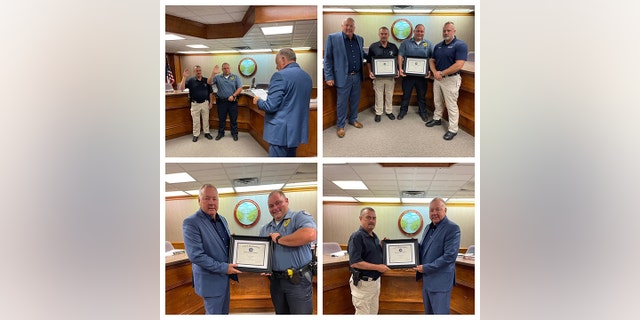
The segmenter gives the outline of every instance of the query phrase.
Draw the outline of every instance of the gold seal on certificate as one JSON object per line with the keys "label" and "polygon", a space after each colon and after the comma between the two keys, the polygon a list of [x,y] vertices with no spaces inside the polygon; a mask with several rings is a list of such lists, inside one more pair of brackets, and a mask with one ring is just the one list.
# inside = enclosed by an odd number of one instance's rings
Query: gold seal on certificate
{"label": "gold seal on certificate", "polygon": [[271,273],[271,263],[273,252],[272,242],[270,237],[242,236],[232,235],[231,238],[229,258],[229,263],[238,264],[236,269],[247,272],[260,272]]}
{"label": "gold seal on certificate", "polygon": [[407,57],[405,60],[405,66],[404,70],[405,74],[419,76],[426,76],[428,72],[428,63],[427,58],[413,57]]}
{"label": "gold seal on certificate", "polygon": [[371,62],[373,69],[373,73],[375,77],[382,76],[396,76],[397,72],[396,64],[397,64],[395,57],[372,57]]}
{"label": "gold seal on certificate", "polygon": [[395,240],[382,240],[383,258],[383,263],[391,269],[408,268],[415,267],[419,262],[419,245],[417,239],[399,239]]}

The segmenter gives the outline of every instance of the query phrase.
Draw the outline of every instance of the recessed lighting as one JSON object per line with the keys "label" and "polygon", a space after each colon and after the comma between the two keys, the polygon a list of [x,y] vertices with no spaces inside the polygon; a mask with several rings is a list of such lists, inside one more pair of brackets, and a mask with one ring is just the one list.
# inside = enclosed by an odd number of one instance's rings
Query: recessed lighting
{"label": "recessed lighting", "polygon": [[268,185],[247,186],[243,187],[235,187],[236,192],[246,192],[265,191],[271,191],[278,190],[282,188],[284,184],[270,184]]}
{"label": "recessed lighting", "polygon": [[395,198],[375,197],[356,197],[356,198],[359,202],[376,203],[400,203],[400,198]]}
{"label": "recessed lighting", "polygon": [[313,187],[317,186],[317,182],[316,181],[313,181],[309,182],[304,182],[292,183],[288,183],[283,187],[286,188],[294,188],[309,187]]}
{"label": "recessed lighting", "polygon": [[186,172],[182,172],[180,173],[166,174],[165,177],[165,181],[168,183],[175,183],[190,182],[197,181],[187,173]]}
{"label": "recessed lighting", "polygon": [[293,25],[286,25],[288,26],[283,26],[265,27],[261,27],[261,29],[264,35],[270,35],[287,34],[291,34],[293,31]]}
{"label": "recessed lighting", "polygon": [[270,49],[250,49],[248,50],[240,50],[241,53],[265,53],[272,52],[272,50]]}
{"label": "recessed lighting", "polygon": [[209,48],[208,46],[201,44],[195,44],[191,45],[185,45],[188,47],[196,49],[204,49]]}
{"label": "recessed lighting", "polygon": [[432,9],[394,9],[393,11],[394,13],[411,14],[423,14],[430,13],[434,10]]}
{"label": "recessed lighting", "polygon": [[165,40],[169,41],[172,40],[185,40],[186,38],[173,34],[168,33],[166,34],[165,35]]}
{"label": "recessed lighting", "polygon": [[355,11],[359,13],[392,13],[392,10],[390,9],[382,9],[370,8],[366,8],[360,9],[356,8]]}
{"label": "recessed lighting", "polygon": [[368,189],[365,184],[361,181],[331,181],[339,187],[344,190],[368,190]]}
{"label": "recessed lighting", "polygon": [[165,192],[165,197],[172,197],[183,196],[187,196],[188,194],[183,191],[172,191],[168,192]]}
{"label": "recessed lighting", "polygon": [[325,196],[321,199],[323,199],[323,201],[332,202],[357,202],[357,200],[352,197],[342,196]]}
{"label": "recessed lighting", "polygon": [[460,9],[452,8],[446,9],[448,8],[445,8],[441,9],[434,9],[432,13],[470,13],[474,11],[474,9]]}
{"label": "recessed lighting", "polygon": [[349,8],[337,8],[327,7],[323,7],[323,12],[354,12],[354,10]]}
{"label": "recessed lighting", "polygon": [[311,49],[311,47],[295,47],[290,49],[293,49],[291,50],[298,51],[306,51]]}

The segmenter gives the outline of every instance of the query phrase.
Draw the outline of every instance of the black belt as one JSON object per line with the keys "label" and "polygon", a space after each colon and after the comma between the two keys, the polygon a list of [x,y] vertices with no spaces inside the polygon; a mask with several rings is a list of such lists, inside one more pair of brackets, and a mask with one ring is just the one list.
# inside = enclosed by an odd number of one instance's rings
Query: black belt
{"label": "black belt", "polygon": [[[287,273],[287,271],[272,271],[272,276],[276,279],[289,279],[289,277]],[[303,273],[307,271],[311,271],[311,269],[310,265],[305,265],[305,266],[301,268],[296,270],[296,272],[298,272]]]}
{"label": "black belt", "polygon": [[208,100],[197,101],[195,100],[191,100],[191,102],[199,103],[203,103]]}
{"label": "black belt", "polygon": [[459,75],[459,72],[458,72],[444,76],[442,77],[448,77],[452,76]]}
{"label": "black belt", "polygon": [[360,280],[369,281],[375,281],[379,278],[375,278],[367,276],[360,276],[359,278]]}

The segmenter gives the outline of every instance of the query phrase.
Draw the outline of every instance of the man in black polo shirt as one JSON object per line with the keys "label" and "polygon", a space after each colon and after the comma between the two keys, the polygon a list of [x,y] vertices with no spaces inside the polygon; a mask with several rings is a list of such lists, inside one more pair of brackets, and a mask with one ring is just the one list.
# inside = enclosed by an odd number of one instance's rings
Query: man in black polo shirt
{"label": "man in black polo shirt", "polygon": [[390,120],[396,119],[392,112],[392,101],[395,83],[395,80],[398,76],[396,67],[396,74],[376,77],[373,72],[372,64],[372,60],[376,58],[390,58],[397,59],[398,53],[398,47],[393,43],[388,42],[389,34],[389,29],[385,26],[381,26],[378,33],[380,41],[372,43],[369,48],[368,55],[367,64],[369,68],[369,76],[373,81],[373,86],[375,94],[375,122],[380,122],[383,111]]}
{"label": "man in black polo shirt", "polygon": [[389,270],[387,266],[383,264],[382,250],[379,238],[373,231],[376,224],[376,217],[375,210],[370,207],[366,207],[361,210],[359,218],[361,226],[358,231],[354,232],[350,237],[347,248],[349,256],[350,269],[352,274],[350,281],[350,285],[352,297],[352,302],[356,310],[356,315],[361,314],[378,314],[380,287],[380,278],[381,274]]}
{"label": "man in black polo shirt", "polygon": [[195,76],[186,80],[189,76],[189,70],[185,69],[182,80],[179,86],[180,91],[189,88],[189,95],[191,103],[191,110],[190,108],[193,124],[193,142],[197,142],[200,132],[200,117],[202,114],[203,132],[205,137],[210,140],[214,138],[209,133],[209,111],[213,105],[213,91],[211,86],[207,82],[207,78],[202,76],[202,71],[201,66],[197,65],[193,67]]}

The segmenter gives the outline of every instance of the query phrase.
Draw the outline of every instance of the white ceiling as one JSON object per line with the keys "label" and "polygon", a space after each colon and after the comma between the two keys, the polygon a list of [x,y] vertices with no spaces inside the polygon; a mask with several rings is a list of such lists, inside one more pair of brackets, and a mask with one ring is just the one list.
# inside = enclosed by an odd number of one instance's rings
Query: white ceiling
{"label": "white ceiling", "polygon": [[[309,47],[313,50],[317,49],[317,20],[301,20],[290,22],[254,24],[251,28],[242,38],[210,39],[206,39],[180,34],[186,40],[177,40],[165,41],[165,51],[169,53],[175,53],[179,51],[198,51],[231,50],[240,47],[248,47],[252,49],[279,49],[285,47]],[[205,24],[217,24],[241,22],[250,6],[165,6],[166,14]],[[293,25],[293,34],[265,36],[262,32],[261,27],[274,26],[281,26],[284,25]],[[208,46],[208,49],[193,49],[185,45],[202,44]]]}
{"label": "white ceiling", "polygon": [[[455,164],[449,167],[384,167],[377,163],[363,163],[353,164],[325,164],[323,168],[323,196],[377,197],[400,197],[400,191],[424,191],[427,198],[440,197],[445,199],[454,198],[474,198],[475,194],[475,168],[474,164]],[[332,180],[362,180],[369,190],[343,190],[334,184]]]}
{"label": "white ceiling", "polygon": [[209,183],[219,188],[233,187],[233,180],[244,178],[258,178],[260,184],[268,184],[289,183],[317,181],[317,164],[313,163],[299,164],[300,163],[258,164],[244,163],[240,164],[220,163],[166,163],[166,174],[185,172],[192,176],[197,181],[182,183],[170,184],[165,182],[165,191],[182,191],[197,190],[204,184]]}

